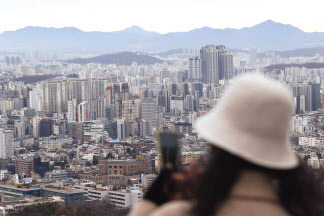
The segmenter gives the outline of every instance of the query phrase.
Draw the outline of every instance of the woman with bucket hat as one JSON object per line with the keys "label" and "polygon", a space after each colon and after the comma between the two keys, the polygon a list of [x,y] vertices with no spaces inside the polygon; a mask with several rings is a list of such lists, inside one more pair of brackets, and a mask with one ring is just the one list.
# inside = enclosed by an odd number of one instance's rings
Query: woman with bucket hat
{"label": "woman with bucket hat", "polygon": [[[209,216],[216,215],[225,216],[243,215],[254,216],[258,215],[267,216],[306,215],[317,216],[324,215],[324,208],[323,189],[319,177],[316,178],[312,170],[307,168],[298,158],[291,148],[289,141],[289,133],[291,117],[294,112],[294,103],[290,91],[284,86],[276,81],[257,74],[251,74],[236,78],[226,90],[214,109],[202,117],[198,118],[195,127],[199,136],[207,141],[210,146],[210,150],[201,166],[196,165],[190,170],[179,174],[172,171],[170,167],[163,170],[146,194],[143,201],[130,211],[129,216],[139,215],[148,216],[177,215],[185,216],[204,215]],[[176,193],[169,193],[164,189],[171,183],[179,187]]]}

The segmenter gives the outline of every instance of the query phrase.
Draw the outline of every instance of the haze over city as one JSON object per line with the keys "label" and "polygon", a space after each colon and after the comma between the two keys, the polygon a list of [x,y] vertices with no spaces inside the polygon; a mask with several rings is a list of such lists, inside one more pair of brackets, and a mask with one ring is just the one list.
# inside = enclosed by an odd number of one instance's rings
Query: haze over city
{"label": "haze over city", "polygon": [[271,1],[253,0],[156,0],[29,0],[0,0],[0,216],[103,216],[149,216],[153,215],[214,216],[228,215],[251,216],[323,216],[324,184],[324,27],[324,0],[275,0]]}
{"label": "haze over city", "polygon": [[7,20],[0,27],[0,32],[19,29],[28,26],[57,27],[76,27],[85,31],[103,31],[105,32],[121,30],[134,25],[140,26],[146,30],[162,33],[188,31],[197,28],[207,26],[220,29],[229,28],[238,28],[249,27],[269,19],[286,24],[290,24],[299,28],[306,32],[324,32],[324,15],[321,9],[324,3],[320,0],[311,0],[307,1],[299,0],[287,0],[283,1],[279,0],[268,1],[248,0],[244,1],[238,0],[203,0],[199,1],[189,0],[180,0],[176,1],[168,0],[161,1],[139,0],[138,1],[126,0],[115,1],[109,0],[95,0],[91,1],[81,0],[58,0],[54,1],[46,0],[1,0],[0,20]]}

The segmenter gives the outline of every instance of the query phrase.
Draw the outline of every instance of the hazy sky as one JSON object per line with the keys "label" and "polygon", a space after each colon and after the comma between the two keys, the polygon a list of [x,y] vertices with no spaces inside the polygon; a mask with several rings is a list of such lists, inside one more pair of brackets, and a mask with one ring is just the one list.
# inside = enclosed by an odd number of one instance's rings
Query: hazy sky
{"label": "hazy sky", "polygon": [[114,31],[124,29],[133,25],[137,25],[147,30],[156,31],[162,33],[178,31],[186,31],[205,26],[216,28],[237,28],[248,27],[269,19],[286,24],[291,24],[307,32],[320,31],[324,32],[324,0],[0,0],[0,32],[11,30],[15,30],[27,26],[36,26],[55,27],[74,26],[85,31]]}

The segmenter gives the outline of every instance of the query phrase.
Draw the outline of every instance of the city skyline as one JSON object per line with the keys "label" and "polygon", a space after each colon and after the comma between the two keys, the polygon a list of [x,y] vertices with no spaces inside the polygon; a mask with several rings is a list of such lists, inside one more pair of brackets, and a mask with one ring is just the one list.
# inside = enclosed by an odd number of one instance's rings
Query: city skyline
{"label": "city skyline", "polygon": [[[78,62],[59,60],[71,57],[65,54],[52,54],[35,50],[21,53],[0,53],[0,160],[0,215],[9,215],[12,210],[23,216],[23,211],[33,211],[34,205],[41,200],[45,212],[54,201],[58,203],[59,210],[72,203],[85,206],[95,202],[97,210],[99,205],[107,206],[107,199],[111,204],[109,210],[124,211],[124,215],[141,200],[163,167],[163,161],[156,135],[160,131],[170,131],[181,135],[181,145],[179,145],[179,166],[186,166],[203,158],[209,149],[208,142],[201,137],[194,128],[197,121],[222,103],[222,99],[233,80],[245,75],[258,73],[282,83],[291,97],[291,105],[297,108],[289,114],[291,127],[287,129],[293,151],[316,172],[320,171],[324,165],[324,52],[311,55],[299,51],[297,56],[285,56],[280,52],[271,50],[261,53],[255,48],[248,51],[239,50],[235,52],[225,48],[226,44],[206,45],[197,49],[182,49],[178,52],[163,52],[151,59],[144,55],[110,55],[108,61],[94,62],[90,61]],[[275,99],[263,105],[250,103],[249,97],[254,97],[256,91],[252,89],[239,100],[253,107],[260,107],[261,112],[277,107]],[[245,119],[246,109],[238,109],[240,113],[234,112],[232,108],[228,107],[232,116],[230,120],[242,125],[240,119]],[[262,118],[258,111],[258,122],[280,128],[283,119],[272,121]],[[272,135],[272,130],[260,127],[265,136]],[[266,91],[259,96],[260,100],[270,98]],[[219,118],[218,122],[226,126],[224,118]],[[103,59],[99,56],[94,59]]]}
{"label": "city skyline", "polygon": [[[282,23],[295,26],[306,32],[313,32],[324,31],[324,24],[321,23],[324,17],[320,10],[323,2],[316,0],[305,3],[302,1],[282,1],[276,0],[271,2],[250,0],[242,2],[237,0],[223,1],[224,0],[215,1],[205,0],[198,3],[194,1],[179,1],[175,2],[171,1],[155,2],[144,0],[134,2],[127,0],[117,2],[100,0],[92,1],[57,1],[53,2],[32,0],[33,1],[12,0],[14,1],[4,1],[0,10],[0,20],[7,20],[6,25],[0,26],[0,33],[14,30],[29,26],[57,27],[56,28],[73,26],[84,31],[102,31],[106,32],[122,30],[131,26],[135,25],[147,30],[161,33],[178,32],[188,31],[197,28],[201,28],[205,26],[218,29],[231,28],[238,29],[251,26],[269,19]],[[287,9],[293,6],[294,10],[289,11],[289,16],[287,16]]]}
{"label": "city skyline", "polygon": [[[142,210],[151,215],[167,213],[171,215],[210,215],[229,213],[237,191],[243,199],[233,210],[233,215],[291,214],[316,216],[324,214],[321,207],[324,166],[324,25],[323,0],[289,0],[283,1],[243,0],[136,0],[0,0],[0,62],[0,216],[31,215],[89,215],[126,216],[141,215]],[[190,182],[167,179],[172,175],[165,172],[170,162],[173,168],[172,172],[183,176],[184,181],[189,176]],[[184,211],[177,213],[178,203]],[[167,210],[172,204],[175,212]],[[243,200],[253,194],[253,199]],[[173,203],[173,197],[181,198]],[[179,190],[168,190],[177,186]]]}

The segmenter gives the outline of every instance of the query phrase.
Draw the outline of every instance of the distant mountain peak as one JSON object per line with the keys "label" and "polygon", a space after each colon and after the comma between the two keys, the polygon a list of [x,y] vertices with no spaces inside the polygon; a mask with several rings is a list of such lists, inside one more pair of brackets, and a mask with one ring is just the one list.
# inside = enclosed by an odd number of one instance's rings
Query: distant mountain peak
{"label": "distant mountain peak", "polygon": [[202,27],[201,26],[200,30],[208,31],[209,30],[213,30],[213,28],[206,26]]}
{"label": "distant mountain peak", "polygon": [[277,22],[274,21],[270,19],[267,20],[262,22],[252,27],[261,26],[267,27],[272,26],[284,26],[284,24]]}
{"label": "distant mountain peak", "polygon": [[147,31],[142,28],[136,25],[134,25],[132,26],[127,28],[121,31],[134,32],[140,32]]}
{"label": "distant mountain peak", "polygon": [[136,25],[133,25],[127,29],[139,29],[144,30],[142,28]]}
{"label": "distant mountain peak", "polygon": [[276,22],[270,19],[267,20],[261,23],[262,25],[262,23],[267,24],[278,24],[278,22]]}
{"label": "distant mountain peak", "polygon": [[132,26],[120,31],[121,32],[129,34],[134,34],[148,37],[160,35],[159,33],[151,31],[147,31],[144,29],[136,25],[134,25]]}
{"label": "distant mountain peak", "polygon": [[267,20],[258,24],[254,26],[250,27],[250,29],[254,29],[261,30],[261,29],[268,30],[272,31],[276,29],[277,30],[286,31],[303,32],[303,31],[296,27],[289,24],[285,24],[278,22],[276,22],[270,19]]}
{"label": "distant mountain peak", "polygon": [[324,42],[324,33],[311,33],[305,32],[291,25],[280,23],[270,19],[251,27],[247,27],[240,29],[232,29],[228,28],[224,29],[205,27],[195,29],[185,32],[175,32],[163,34],[145,30],[139,26],[135,25],[120,31],[107,32],[89,31],[83,31],[73,27],[65,27],[61,28],[30,26],[14,31],[9,31],[0,33],[0,51],[17,50],[17,51],[32,50],[51,50],[55,52],[70,52],[93,53],[110,53],[128,50],[130,51],[151,52],[157,52],[161,50],[177,49],[182,48],[198,48],[208,44],[224,44],[226,47],[244,49],[246,48],[257,47],[262,50],[273,49],[280,50],[302,48],[312,46],[323,46]]}

